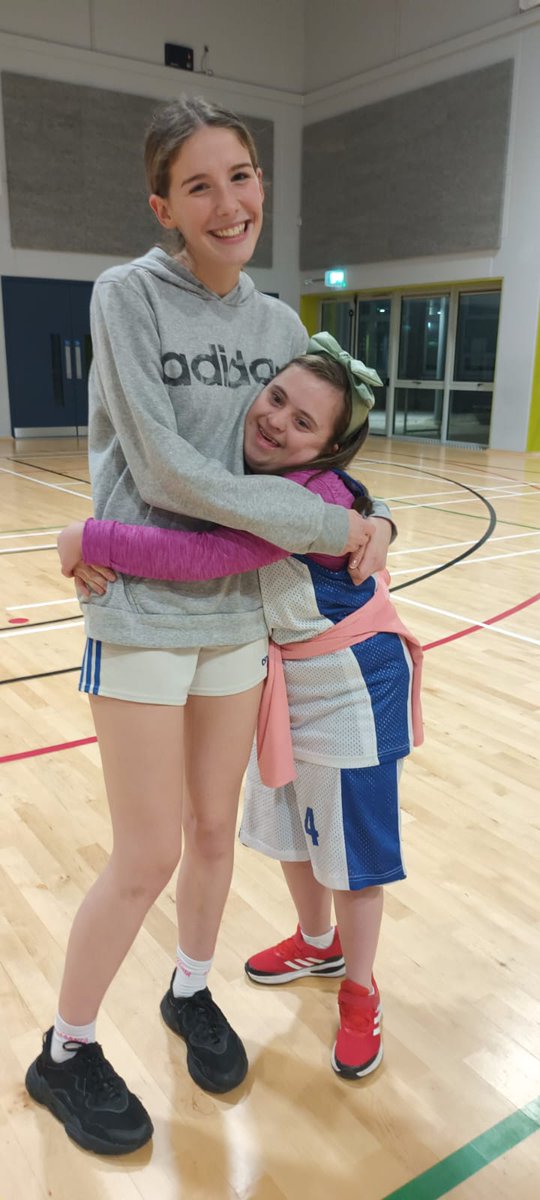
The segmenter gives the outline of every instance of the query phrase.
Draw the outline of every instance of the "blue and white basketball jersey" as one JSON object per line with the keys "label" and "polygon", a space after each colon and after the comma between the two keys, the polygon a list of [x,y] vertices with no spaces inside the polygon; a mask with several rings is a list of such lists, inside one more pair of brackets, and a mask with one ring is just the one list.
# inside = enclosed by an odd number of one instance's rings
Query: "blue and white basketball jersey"
{"label": "blue and white basketball jersey", "polygon": [[[294,755],[299,760],[339,767],[370,767],[408,755],[412,746],[411,686],[412,682],[412,663],[408,650],[398,635],[381,633],[349,648],[309,659],[284,661]],[[294,556],[261,569],[259,575],[266,621],[273,640],[280,644],[308,640],[327,630],[365,604],[373,596],[377,586],[376,576],[372,576],[358,587],[354,586],[346,569],[335,570],[322,566],[305,556]]]}

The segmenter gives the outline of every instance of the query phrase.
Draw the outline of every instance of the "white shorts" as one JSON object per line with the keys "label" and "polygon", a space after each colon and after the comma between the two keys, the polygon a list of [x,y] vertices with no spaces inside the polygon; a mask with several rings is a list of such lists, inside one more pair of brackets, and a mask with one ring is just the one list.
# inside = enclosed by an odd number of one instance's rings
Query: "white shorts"
{"label": "white shorts", "polygon": [[316,879],[328,889],[352,891],[393,882],[406,877],[401,851],[398,782],[403,759],[365,768],[341,768],[296,760],[297,779],[278,789],[266,788],[260,779],[254,751],[248,767],[243,814],[239,837],[243,844],[283,862],[310,861]]}
{"label": "white shorts", "polygon": [[88,638],[80,675],[79,690],[94,695],[147,704],[184,706],[189,695],[208,696],[228,696],[246,691],[260,683],[266,677],[268,660],[268,640],[264,637],[246,645],[232,646],[157,649],[114,645]]}

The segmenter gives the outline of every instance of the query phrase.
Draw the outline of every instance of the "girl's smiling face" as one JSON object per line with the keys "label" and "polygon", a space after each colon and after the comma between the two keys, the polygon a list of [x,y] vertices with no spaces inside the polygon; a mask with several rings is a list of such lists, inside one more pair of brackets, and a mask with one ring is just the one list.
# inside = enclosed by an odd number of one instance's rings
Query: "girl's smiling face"
{"label": "girl's smiling face", "polygon": [[325,451],[338,449],[334,439],[334,431],[343,410],[343,398],[338,389],[294,362],[287,367],[264,388],[247,413],[244,428],[244,455],[247,465],[254,471],[260,473],[275,473],[289,467],[304,465],[316,459]]}
{"label": "girl's smiling face", "polygon": [[170,167],[170,185],[167,197],[151,194],[149,202],[160,223],[167,229],[179,229],[185,241],[184,255],[194,274],[212,291],[223,296],[236,285],[241,268],[253,255],[262,225],[263,188],[261,171],[252,164],[249,151],[233,129],[204,125],[188,138]]}

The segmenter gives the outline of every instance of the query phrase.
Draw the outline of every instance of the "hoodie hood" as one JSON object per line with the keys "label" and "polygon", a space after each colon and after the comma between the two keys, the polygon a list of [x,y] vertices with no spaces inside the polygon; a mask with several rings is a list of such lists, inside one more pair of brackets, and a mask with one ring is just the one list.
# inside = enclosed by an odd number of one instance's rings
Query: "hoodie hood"
{"label": "hoodie hood", "polygon": [[208,288],[182,263],[170,255],[159,246],[155,246],[145,255],[134,261],[131,266],[136,268],[140,267],[168,283],[178,287],[185,291],[196,295],[201,299],[207,301],[218,302],[235,307],[247,303],[255,290],[253,281],[246,273],[241,272],[237,285],[228,293],[224,296],[219,296]]}

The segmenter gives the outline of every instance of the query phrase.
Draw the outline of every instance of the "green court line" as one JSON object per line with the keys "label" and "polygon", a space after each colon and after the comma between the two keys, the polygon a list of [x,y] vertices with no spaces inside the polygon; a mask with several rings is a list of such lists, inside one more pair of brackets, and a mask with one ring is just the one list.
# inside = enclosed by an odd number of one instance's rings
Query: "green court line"
{"label": "green court line", "polygon": [[438,1200],[460,1184],[533,1134],[540,1132],[540,1096],[498,1123],[423,1173],[383,1198],[383,1200]]}

